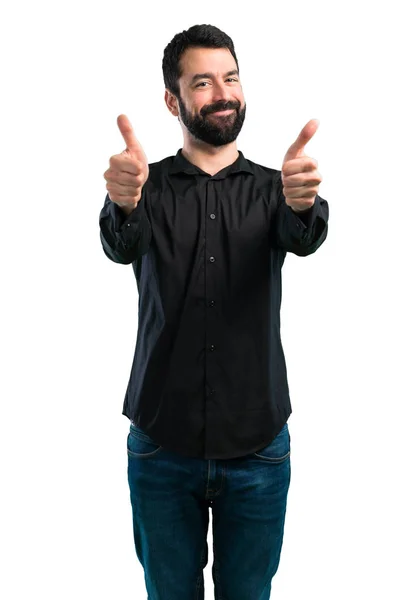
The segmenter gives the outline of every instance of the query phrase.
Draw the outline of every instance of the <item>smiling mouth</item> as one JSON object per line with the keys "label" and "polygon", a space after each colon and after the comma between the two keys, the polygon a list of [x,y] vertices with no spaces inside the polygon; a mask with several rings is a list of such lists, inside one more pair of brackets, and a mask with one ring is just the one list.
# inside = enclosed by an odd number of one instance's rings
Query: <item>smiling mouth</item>
{"label": "smiling mouth", "polygon": [[229,114],[235,111],[233,110],[235,109],[228,109],[230,110],[219,111],[211,113],[209,113],[212,117],[212,115],[221,116]]}

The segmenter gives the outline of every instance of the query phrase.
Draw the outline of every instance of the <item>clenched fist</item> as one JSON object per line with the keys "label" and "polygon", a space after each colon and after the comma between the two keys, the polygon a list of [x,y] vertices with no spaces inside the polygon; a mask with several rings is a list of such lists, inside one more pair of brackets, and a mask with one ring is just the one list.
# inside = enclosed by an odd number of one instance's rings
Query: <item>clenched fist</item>
{"label": "clenched fist", "polygon": [[122,209],[126,215],[130,214],[136,207],[141,198],[142,189],[149,175],[149,170],[147,158],[139,142],[135,136],[131,125],[127,116],[122,114],[118,116],[117,121],[118,126],[126,144],[126,148],[122,153],[112,156],[109,161],[110,166],[104,174],[107,183],[106,187],[111,201],[115,202]]}

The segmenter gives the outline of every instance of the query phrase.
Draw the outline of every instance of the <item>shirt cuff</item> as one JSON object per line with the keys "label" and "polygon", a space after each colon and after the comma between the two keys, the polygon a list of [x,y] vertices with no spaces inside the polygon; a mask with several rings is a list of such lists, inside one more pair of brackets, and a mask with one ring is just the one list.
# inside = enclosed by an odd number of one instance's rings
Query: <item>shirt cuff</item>
{"label": "shirt cuff", "polygon": [[134,210],[127,216],[124,212],[121,207],[116,204],[115,202],[111,202],[110,207],[110,215],[114,223],[116,233],[121,233],[126,232],[129,227],[134,223],[138,222],[143,215],[143,210],[144,200],[143,195],[141,199]]}
{"label": "shirt cuff", "polygon": [[292,213],[304,224],[306,228],[309,228],[313,223],[317,205],[318,203],[318,199],[317,201],[318,196],[316,196],[315,200],[313,205],[306,210],[299,212],[294,211],[292,207],[289,207]]}

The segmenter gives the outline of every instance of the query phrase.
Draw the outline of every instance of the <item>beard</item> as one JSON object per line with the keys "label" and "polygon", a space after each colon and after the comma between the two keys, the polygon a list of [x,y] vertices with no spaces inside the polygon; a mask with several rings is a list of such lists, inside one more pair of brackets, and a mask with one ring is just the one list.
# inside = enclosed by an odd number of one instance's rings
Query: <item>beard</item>
{"label": "beard", "polygon": [[[240,102],[235,102],[219,103],[212,105],[203,107],[199,115],[192,116],[187,110],[181,98],[177,97],[180,109],[180,118],[188,130],[195,138],[213,146],[222,146],[235,141],[241,130],[245,119],[246,107],[246,103],[240,110]],[[234,108],[234,112],[222,116],[210,117],[211,113]]]}

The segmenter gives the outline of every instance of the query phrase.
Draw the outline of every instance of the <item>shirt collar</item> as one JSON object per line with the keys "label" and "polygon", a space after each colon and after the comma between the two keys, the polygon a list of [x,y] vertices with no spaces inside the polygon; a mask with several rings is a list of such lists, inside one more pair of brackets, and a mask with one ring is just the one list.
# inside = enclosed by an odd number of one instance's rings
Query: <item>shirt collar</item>
{"label": "shirt collar", "polygon": [[[200,168],[190,162],[183,156],[181,147],[175,156],[169,169],[169,173],[172,174],[182,173],[211,176]],[[239,151],[239,155],[235,162],[223,169],[213,176],[214,179],[222,179],[233,173],[242,172],[246,172],[254,175],[254,172],[249,163],[240,150]]]}

